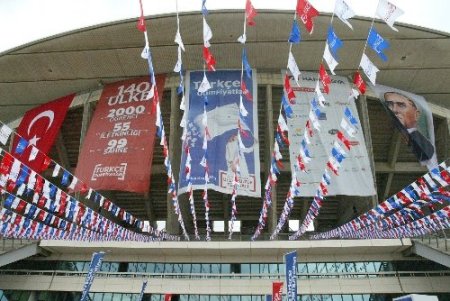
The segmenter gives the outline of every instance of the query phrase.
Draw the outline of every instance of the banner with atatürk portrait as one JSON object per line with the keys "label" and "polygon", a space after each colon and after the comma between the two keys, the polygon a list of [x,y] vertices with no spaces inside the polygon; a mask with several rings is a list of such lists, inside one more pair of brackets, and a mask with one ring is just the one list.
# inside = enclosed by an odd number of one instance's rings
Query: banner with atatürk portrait
{"label": "banner with atat\u00fcrk portrait", "polygon": [[437,166],[437,162],[435,146],[434,128],[432,114],[425,99],[421,96],[394,88],[381,85],[377,85],[372,88],[379,98],[386,111],[391,118],[396,127],[408,141],[408,145],[421,164],[426,166],[431,169]]}

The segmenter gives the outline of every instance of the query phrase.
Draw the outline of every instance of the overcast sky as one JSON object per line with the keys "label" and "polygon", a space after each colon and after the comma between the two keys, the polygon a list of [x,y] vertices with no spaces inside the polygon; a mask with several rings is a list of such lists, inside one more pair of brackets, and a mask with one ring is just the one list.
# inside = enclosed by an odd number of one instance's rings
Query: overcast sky
{"label": "overcast sky", "polygon": [[[139,17],[139,0],[0,0],[0,52],[43,38],[64,32],[107,22]],[[399,22],[417,25],[442,31],[450,32],[450,19],[448,15],[450,11],[450,0],[389,0],[406,12],[398,20]],[[145,15],[149,15],[176,12],[176,0],[143,0]],[[294,11],[297,0],[251,0],[256,9],[281,9]],[[373,17],[378,0],[346,0],[358,16]],[[245,0],[207,0],[206,5],[209,10],[222,9],[243,9],[245,5]],[[178,0],[179,11],[200,11],[202,0]],[[334,7],[334,0],[309,0],[320,12],[331,12]]]}

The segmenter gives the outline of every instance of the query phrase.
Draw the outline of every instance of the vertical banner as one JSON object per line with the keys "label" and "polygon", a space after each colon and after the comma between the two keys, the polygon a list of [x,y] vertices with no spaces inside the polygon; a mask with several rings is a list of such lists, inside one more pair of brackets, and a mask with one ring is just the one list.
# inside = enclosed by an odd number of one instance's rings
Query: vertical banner
{"label": "vertical banner", "polygon": [[272,287],[272,300],[275,301],[282,301],[282,292],[283,282],[273,282]]}
{"label": "vertical banner", "polygon": [[166,293],[164,296],[164,301],[171,301],[172,299],[172,294],[170,293]]}
{"label": "vertical banner", "polygon": [[[306,165],[306,172],[297,172],[297,180],[301,182],[300,196],[314,196],[320,183],[336,137],[336,133],[340,130],[340,124],[344,115],[344,110],[347,106],[357,117],[357,109],[353,98],[349,98],[351,87],[346,77],[332,76],[328,95],[321,89],[326,101],[324,107],[319,107],[321,112],[318,121],[320,125],[320,131],[314,130],[314,136],[310,138],[311,144],[307,144],[311,155],[311,162]],[[328,195],[345,195],[368,196],[376,195],[375,186],[363,134],[362,128],[359,124],[356,133],[349,139],[352,146],[351,151],[347,152],[345,163],[339,171],[339,176],[335,177],[328,187]],[[291,105],[294,114],[291,118],[287,118],[290,145],[289,147],[291,168],[294,170],[302,141],[304,137],[312,100],[318,98],[315,94],[315,89],[318,78],[318,73],[302,72],[299,82],[300,88],[291,77],[291,85],[296,94],[295,103]]]}
{"label": "vertical banner", "polygon": [[[205,73],[212,88],[203,93],[198,91],[204,75],[203,71],[189,72],[186,77],[187,83],[187,98],[188,108],[186,141],[190,149],[191,163],[190,175],[193,189],[205,189],[204,168],[201,164],[204,153],[203,145],[204,126],[202,122],[204,115],[204,107],[205,95],[207,99],[206,113],[209,135],[207,145],[207,157],[210,179],[207,187],[223,193],[231,193],[233,184],[233,171],[235,155],[240,149],[241,155],[239,163],[240,170],[238,194],[256,197],[261,195],[259,150],[257,117],[256,73],[253,69],[252,81],[244,76],[247,88],[252,95],[253,100],[248,100],[243,96],[243,105],[248,113],[245,117],[241,116],[241,128],[246,134],[241,134],[243,147],[240,148],[237,136],[240,107],[241,86],[240,82],[241,70],[224,70]],[[183,152],[181,162],[179,188],[180,193],[186,192],[188,183],[185,172],[186,152]]]}
{"label": "vertical banner", "polygon": [[[76,94],[72,94],[44,104],[25,113],[17,130],[19,137],[16,134],[13,144],[13,154],[26,165],[37,172],[41,172],[41,167],[45,157],[44,154],[48,154],[58,134],[67,112]],[[18,153],[15,151],[21,139],[22,138],[28,141],[26,149]],[[30,158],[31,151],[33,145],[40,150],[35,158]]]}
{"label": "vertical banner", "polygon": [[421,96],[390,87],[381,85],[372,86],[372,88],[379,98],[394,124],[407,140],[411,150],[422,165],[426,166],[431,170],[437,166],[437,160],[435,146],[435,140],[433,120],[432,114],[425,99]]}
{"label": "vertical banner", "polygon": [[297,301],[297,277],[296,273],[297,263],[297,255],[296,251],[294,251],[289,253],[285,254],[286,276],[286,282],[285,280],[287,291],[286,289],[287,297],[287,301]]}
{"label": "vertical banner", "polygon": [[[94,189],[103,190],[117,190],[144,193],[149,191],[155,132],[156,128],[155,124],[156,114],[152,110],[153,93],[148,77],[143,77],[110,84],[104,87],[83,144],[79,157],[75,175]],[[156,79],[161,98],[165,80],[165,75],[159,75]]]}
{"label": "vertical banner", "polygon": [[142,286],[139,298],[138,297],[138,301],[142,301],[144,294],[146,288],[148,283],[148,280],[144,280]]}
{"label": "vertical banner", "polygon": [[90,300],[88,296],[92,284],[95,276],[95,273],[100,269],[103,259],[105,253],[103,252],[94,252],[92,256],[91,262],[90,264],[88,273],[85,280],[83,287],[82,295],[80,301],[83,301]]}

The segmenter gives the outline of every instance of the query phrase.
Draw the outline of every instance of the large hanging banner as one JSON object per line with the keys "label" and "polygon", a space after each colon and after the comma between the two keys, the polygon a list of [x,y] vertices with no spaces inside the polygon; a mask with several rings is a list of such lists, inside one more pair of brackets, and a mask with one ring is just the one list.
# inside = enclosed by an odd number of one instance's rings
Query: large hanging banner
{"label": "large hanging banner", "polygon": [[374,91],[379,97],[382,104],[391,118],[394,124],[407,139],[410,148],[421,164],[431,169],[437,166],[437,161],[435,147],[435,140],[432,114],[425,99],[421,96],[390,87],[381,85],[371,86]]}
{"label": "large hanging banner", "polygon": [[286,281],[285,279],[286,286],[286,290],[287,300],[290,301],[297,301],[297,253],[296,251],[292,251],[292,252],[285,254],[284,258],[285,264],[285,273]]}
{"label": "large hanging banner", "polygon": [[[156,112],[152,112],[152,94],[151,85],[147,77],[143,77],[110,84],[104,87],[81,149],[76,170],[76,176],[95,190],[117,190],[144,193],[149,191],[155,132]],[[159,75],[156,80],[161,99],[165,80],[165,75]]]}
{"label": "large hanging banner", "polygon": [[[205,189],[205,168],[201,165],[204,154],[203,143],[204,128],[203,124],[205,96],[207,97],[207,126],[209,135],[207,145],[207,159],[209,171],[209,183],[207,187],[223,193],[231,193],[233,185],[233,162],[239,149],[239,142],[237,138],[240,109],[239,109],[241,89],[241,70],[224,70],[205,73],[212,88],[203,93],[198,91],[204,75],[203,71],[188,72],[186,77],[187,83],[187,105],[188,109],[187,124],[187,135],[186,140],[190,148],[191,164],[191,180],[193,189]],[[257,119],[256,71],[252,71],[252,81],[244,77],[247,88],[253,97],[253,102],[243,98],[243,104],[248,114],[245,118],[241,116],[241,127],[248,135],[240,135],[245,149],[240,149],[242,156],[239,162],[240,172],[238,194],[256,197],[261,197],[259,151]],[[186,178],[185,167],[187,154],[183,151],[181,163],[179,186],[179,194],[187,191],[188,182]]]}
{"label": "large hanging banner", "polygon": [[[326,94],[321,90],[326,100],[325,107],[321,109],[322,113],[319,119],[320,131],[314,130],[314,136],[310,138],[311,142],[308,146],[311,156],[311,160],[306,166],[306,172],[298,171],[296,175],[301,184],[299,191],[301,196],[309,197],[315,195],[320,183],[335,140],[337,131],[341,129],[340,124],[343,117],[345,107],[350,108],[354,115],[357,116],[357,109],[353,98],[349,99],[351,88],[347,78],[339,76],[331,76],[330,93]],[[352,146],[351,151],[347,152],[346,159],[339,171],[339,176],[335,176],[328,187],[328,195],[339,195],[370,196],[375,195],[375,187],[361,125],[358,130],[349,140]],[[292,78],[291,83],[296,95],[295,104],[291,105],[294,114],[291,118],[287,118],[290,145],[289,147],[291,168],[295,168],[296,159],[300,151],[301,142],[304,136],[311,106],[310,103],[316,96],[314,91],[318,80],[318,73],[302,72],[299,82],[299,87]]]}

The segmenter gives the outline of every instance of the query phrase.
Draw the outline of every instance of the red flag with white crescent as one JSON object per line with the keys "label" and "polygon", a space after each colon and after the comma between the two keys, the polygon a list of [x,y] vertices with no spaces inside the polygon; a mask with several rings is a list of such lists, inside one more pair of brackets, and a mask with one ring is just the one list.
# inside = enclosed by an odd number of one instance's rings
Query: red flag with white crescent
{"label": "red flag with white crescent", "polygon": [[[28,145],[25,151],[20,155],[14,154],[26,165],[38,172],[41,172],[41,167],[45,157],[48,153],[53,145],[68,110],[74,98],[75,94],[71,94],[60,98],[42,105],[25,113],[19,126],[17,132],[20,137],[16,136],[13,143],[13,149],[14,151],[21,137],[29,141]],[[39,151],[35,160],[29,161],[30,154],[33,144]]]}

